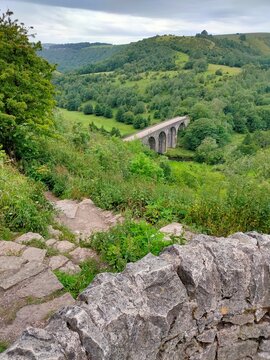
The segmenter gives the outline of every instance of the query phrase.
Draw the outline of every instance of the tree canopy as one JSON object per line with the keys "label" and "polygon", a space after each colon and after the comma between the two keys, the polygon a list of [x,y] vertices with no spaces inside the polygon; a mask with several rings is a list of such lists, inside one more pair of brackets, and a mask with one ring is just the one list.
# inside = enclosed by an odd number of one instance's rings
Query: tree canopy
{"label": "tree canopy", "polygon": [[9,155],[19,158],[23,157],[28,152],[33,150],[34,139],[36,134],[41,132],[48,131],[52,126],[52,111],[54,107],[53,95],[54,95],[53,87],[50,81],[54,67],[50,65],[47,61],[37,56],[36,51],[42,48],[40,42],[34,43],[29,40],[35,35],[30,34],[31,28],[26,28],[24,24],[13,18],[13,14],[10,10],[0,16],[0,68],[1,72],[0,79],[0,143]]}

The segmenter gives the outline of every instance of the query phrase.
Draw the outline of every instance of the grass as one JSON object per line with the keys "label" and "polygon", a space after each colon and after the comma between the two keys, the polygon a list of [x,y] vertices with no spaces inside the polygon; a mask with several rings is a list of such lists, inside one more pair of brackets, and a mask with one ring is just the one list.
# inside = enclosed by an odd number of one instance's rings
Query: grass
{"label": "grass", "polygon": [[222,69],[223,74],[227,74],[226,73],[232,76],[237,75],[241,72],[241,68],[236,67],[232,67],[223,65],[209,64],[208,69],[206,73],[207,74],[215,74],[216,71],[220,69],[221,71]]}
{"label": "grass", "polygon": [[48,247],[42,240],[34,239],[30,241],[25,243],[28,247],[29,246],[45,250],[47,250],[46,256],[48,257],[55,256],[59,255],[59,251],[51,247]]}
{"label": "grass", "polygon": [[172,160],[183,161],[190,161],[194,159],[195,153],[194,151],[188,150],[181,147],[179,147],[172,149],[168,149],[166,153],[166,156],[168,156],[168,158]]}
{"label": "grass", "polygon": [[87,126],[92,122],[99,128],[103,126],[105,130],[110,131],[111,131],[113,127],[120,129],[121,135],[129,135],[137,131],[130,125],[125,124],[117,122],[115,119],[108,119],[102,116],[98,117],[94,115],[86,115],[80,112],[74,111],[69,111],[65,109],[59,109],[60,114],[62,115],[65,120],[69,121],[72,125],[79,122],[83,124],[85,126]]}
{"label": "grass", "polygon": [[182,68],[184,64],[185,63],[189,61],[189,56],[186,54],[181,52],[177,52],[177,54],[175,64],[180,68]]}
{"label": "grass", "polygon": [[95,276],[99,273],[104,272],[109,270],[103,267],[96,261],[92,259],[88,260],[80,264],[81,270],[78,274],[69,274],[62,272],[58,270],[54,271],[55,274],[64,287],[65,290],[71,293],[72,296],[76,299],[79,294],[92,282]]}
{"label": "grass", "polygon": [[4,352],[8,347],[9,346],[7,342],[0,341],[0,353]]}
{"label": "grass", "polygon": [[20,173],[17,169],[12,166],[3,164],[5,165],[0,166],[0,237],[8,240],[12,240],[12,233],[21,231],[25,232],[30,231],[37,232],[45,235],[47,230],[47,226],[51,223],[53,210],[50,205],[46,200],[43,194],[44,188],[41,184],[36,183]]}

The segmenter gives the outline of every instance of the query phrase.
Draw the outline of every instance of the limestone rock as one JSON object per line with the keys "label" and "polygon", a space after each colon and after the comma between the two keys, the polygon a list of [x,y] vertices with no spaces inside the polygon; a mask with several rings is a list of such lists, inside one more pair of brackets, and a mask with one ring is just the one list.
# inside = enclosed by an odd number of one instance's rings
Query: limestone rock
{"label": "limestone rock", "polygon": [[51,247],[57,242],[57,240],[52,238],[53,239],[49,239],[45,242],[46,246]]}
{"label": "limestone rock", "polygon": [[[48,269],[44,271],[27,283],[24,287],[17,291],[17,296],[20,297],[29,297],[41,298],[49,295],[53,293],[58,290],[62,290],[63,286],[58,280],[56,276]],[[44,266],[43,264],[43,268],[44,270]],[[33,263],[28,263],[31,264]]]}
{"label": "limestone rock", "polygon": [[33,262],[26,264],[19,269],[19,271],[14,274],[3,279],[2,280],[0,284],[0,290],[2,287],[2,289],[6,290],[19,283],[36,275],[40,273],[46,268],[45,265],[39,263]]}
{"label": "limestone rock", "polygon": [[90,258],[97,259],[98,259],[96,252],[90,249],[83,248],[77,247],[76,249],[69,253],[69,254],[72,258],[73,262],[76,264],[78,264]]}
{"label": "limestone rock", "polygon": [[248,357],[252,359],[252,356],[257,354],[258,348],[258,344],[256,341],[252,340],[249,340],[245,341],[239,341],[232,343],[227,346],[222,347],[218,348],[218,360],[236,360],[245,359],[245,357]]}
{"label": "limestone rock", "polygon": [[19,270],[24,263],[26,262],[23,258],[15,256],[0,256],[0,272],[10,270]]}
{"label": "limestone rock", "polygon": [[59,268],[60,271],[70,274],[75,274],[80,272],[81,270],[81,268],[77,265],[72,262],[73,261],[68,261],[66,264]]}
{"label": "limestone rock", "polygon": [[49,267],[53,270],[55,270],[65,265],[69,260],[68,258],[63,255],[57,255],[59,256],[54,256],[50,258],[49,263]]}
{"label": "limestone rock", "polygon": [[230,238],[235,239],[236,239],[242,243],[254,245],[256,246],[257,244],[257,240],[255,238],[251,237],[248,235],[241,232],[238,232],[232,235],[230,235]]}
{"label": "limestone rock", "polygon": [[62,212],[66,217],[70,219],[74,219],[76,215],[76,213],[78,209],[78,203],[77,201],[69,200],[59,200],[55,205],[56,209]]}
{"label": "limestone rock", "polygon": [[23,332],[22,337],[9,348],[4,354],[0,354],[0,360],[20,360],[35,359],[40,360],[44,359],[49,360],[67,360],[63,350],[53,335],[49,334],[46,330],[40,329],[29,328]]}
{"label": "limestone rock", "polygon": [[22,250],[26,248],[26,246],[25,245],[21,245],[14,242],[8,241],[0,241],[0,257],[1,255],[8,256],[18,256],[21,254]]}
{"label": "limestone rock", "polygon": [[44,241],[44,239],[40,234],[31,232],[27,232],[29,233],[24,234],[16,239],[15,242],[19,244],[26,244],[31,241],[33,240],[37,240]]}
{"label": "limestone rock", "polygon": [[2,339],[15,340],[22,332],[27,326],[32,325],[42,327],[48,319],[48,318],[60,308],[64,306],[71,305],[75,302],[71,295],[67,293],[59,297],[44,303],[38,304],[29,305],[25,306],[18,311],[15,319],[12,324],[9,325],[4,328],[0,329],[0,338]]}
{"label": "limestone rock", "polygon": [[64,234],[59,230],[55,229],[50,225],[48,228],[48,232],[51,237],[57,239],[58,239]]}
{"label": "limestone rock", "polygon": [[22,255],[22,259],[29,261],[34,261],[42,263],[46,255],[47,251],[48,250],[31,247],[28,247],[27,249],[23,251]]}
{"label": "limestone rock", "polygon": [[53,247],[61,253],[65,253],[69,252],[75,248],[75,245],[72,243],[66,240],[62,240],[64,241],[57,241],[57,242],[53,244]]}
{"label": "limestone rock", "polygon": [[260,348],[259,346],[260,351],[268,353],[270,357],[270,340],[267,340],[263,339],[260,344]]}
{"label": "limestone rock", "polygon": [[175,236],[179,237],[183,235],[184,231],[184,228],[182,224],[178,223],[172,223],[168,225],[161,228],[162,229],[158,230],[166,235],[165,238],[169,240],[170,240],[171,236]]}
{"label": "limestone rock", "polygon": [[197,340],[203,343],[210,343],[210,344],[214,342],[217,332],[215,329],[205,330],[201,335],[197,336]]}
{"label": "limestone rock", "polygon": [[[52,318],[45,330],[28,329],[13,346],[1,356],[5,360],[31,358],[36,359],[113,360],[201,360],[256,360],[269,359],[270,319],[269,311],[270,305],[270,240],[268,236],[255,233],[250,233],[228,238],[217,238],[199,234],[186,246],[175,245],[168,248],[158,257],[149,254],[139,261],[128,265],[121,274],[109,273],[99,274],[83,293],[79,297],[75,304],[60,309]],[[35,276],[37,280],[47,272],[43,271]],[[65,266],[69,267],[73,263],[68,261]],[[45,276],[39,283],[46,283]]]}

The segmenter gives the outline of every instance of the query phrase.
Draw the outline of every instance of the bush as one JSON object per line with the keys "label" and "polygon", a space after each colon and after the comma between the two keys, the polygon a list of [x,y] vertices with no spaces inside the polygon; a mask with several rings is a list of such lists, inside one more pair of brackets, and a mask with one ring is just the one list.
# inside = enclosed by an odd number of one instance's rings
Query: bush
{"label": "bush", "polygon": [[228,124],[222,122],[217,120],[203,118],[195,121],[189,125],[183,134],[182,138],[182,142],[185,148],[191,150],[195,150],[202,142],[205,138],[210,137],[216,140],[217,144],[221,146],[225,145],[229,141],[230,135],[229,128]]}
{"label": "bush", "polygon": [[123,225],[118,225],[107,232],[102,232],[94,234],[90,240],[90,246],[100,253],[104,260],[117,271],[122,271],[128,262],[134,262],[140,259],[149,253],[157,256],[163,248],[172,244],[173,243],[162,239],[164,235],[156,230],[145,222],[143,221],[137,223],[130,221],[126,221]]}
{"label": "bush", "polygon": [[129,168],[130,172],[134,174],[140,175],[144,177],[148,177],[153,179],[158,180],[162,179],[164,177],[164,173],[162,168],[155,162],[145,155],[145,154],[141,153],[136,156],[131,160]]}
{"label": "bush", "polygon": [[86,103],[83,107],[83,112],[85,115],[89,115],[94,113],[94,111],[93,107],[91,103]]}
{"label": "bush", "polygon": [[31,231],[46,234],[48,224],[50,224],[52,220],[52,209],[48,202],[45,199],[43,193],[43,186],[28,179],[22,175],[16,170],[10,166],[5,165],[0,168],[0,235],[8,229],[12,231]]}
{"label": "bush", "polygon": [[101,266],[94,260],[90,259],[80,264],[81,270],[78,274],[68,274],[57,270],[54,272],[58,279],[64,287],[66,291],[70,292],[72,296],[76,299],[79,294],[92,282],[95,276],[99,273],[104,272],[109,270]]}

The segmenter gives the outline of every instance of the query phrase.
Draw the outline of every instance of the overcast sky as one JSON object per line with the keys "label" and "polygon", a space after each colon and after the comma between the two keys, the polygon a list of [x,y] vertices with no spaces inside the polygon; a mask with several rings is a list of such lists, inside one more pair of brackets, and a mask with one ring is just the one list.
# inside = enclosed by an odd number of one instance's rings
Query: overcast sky
{"label": "overcast sky", "polygon": [[18,0],[0,0],[0,9],[2,13],[8,9],[12,10],[17,18],[28,26],[33,26],[37,34],[36,38],[44,42],[55,43],[87,41],[92,42],[99,41],[117,44],[126,43],[159,34],[193,35],[205,29],[210,33],[215,34],[244,32],[270,32],[269,14],[270,10],[270,0],[75,0],[30,0],[26,1]]}

